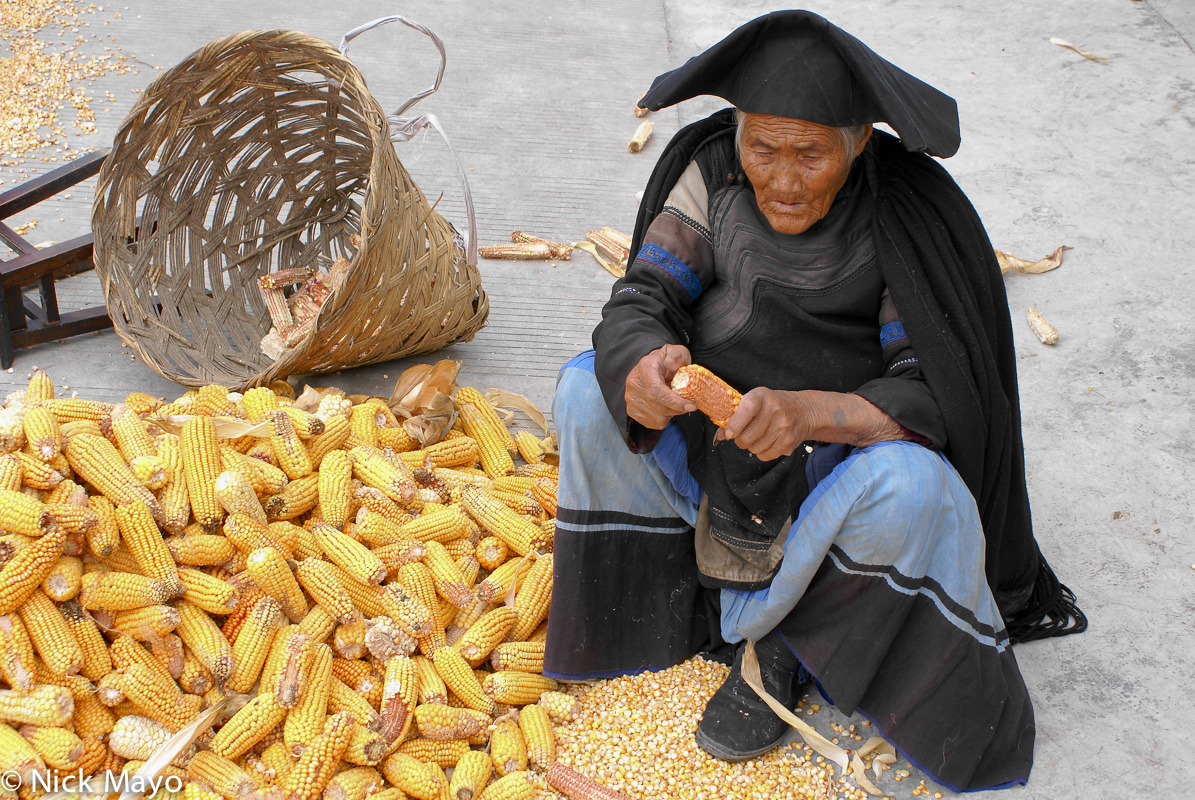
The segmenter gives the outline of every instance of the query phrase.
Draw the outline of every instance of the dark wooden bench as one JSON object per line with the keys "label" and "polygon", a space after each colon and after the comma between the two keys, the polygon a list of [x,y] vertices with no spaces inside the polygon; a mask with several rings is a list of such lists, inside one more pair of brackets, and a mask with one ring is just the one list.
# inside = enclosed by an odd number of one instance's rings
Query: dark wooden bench
{"label": "dark wooden bench", "polygon": [[[91,233],[41,249],[36,248],[3,221],[97,174],[110,150],[105,149],[87,155],[39,177],[24,182],[0,195],[0,238],[17,256],[0,264],[0,368],[10,368],[17,349],[112,327],[105,306],[101,304],[60,315],[54,280],[93,269]],[[38,288],[38,302],[25,295],[25,289]]]}

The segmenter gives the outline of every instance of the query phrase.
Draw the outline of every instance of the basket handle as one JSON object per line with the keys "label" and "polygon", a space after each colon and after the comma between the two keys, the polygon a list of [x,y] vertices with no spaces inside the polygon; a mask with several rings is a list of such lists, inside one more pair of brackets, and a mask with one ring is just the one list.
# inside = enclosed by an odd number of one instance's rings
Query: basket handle
{"label": "basket handle", "polygon": [[443,42],[435,33],[421,24],[397,15],[393,15],[373,20],[357,27],[344,34],[338,48],[341,54],[346,56],[349,42],[366,31],[393,22],[399,22],[429,37],[440,54],[441,62],[433,85],[411,97],[387,118],[391,131],[391,142],[407,142],[426,127],[431,127],[439,134],[447,146],[458,173],[465,201],[468,228],[465,238],[466,263],[470,266],[477,266],[477,240],[475,211],[466,172],[438,118],[433,114],[424,114],[412,117],[402,116],[405,112],[421,100],[435,93],[440,87],[446,66],[446,50]]}

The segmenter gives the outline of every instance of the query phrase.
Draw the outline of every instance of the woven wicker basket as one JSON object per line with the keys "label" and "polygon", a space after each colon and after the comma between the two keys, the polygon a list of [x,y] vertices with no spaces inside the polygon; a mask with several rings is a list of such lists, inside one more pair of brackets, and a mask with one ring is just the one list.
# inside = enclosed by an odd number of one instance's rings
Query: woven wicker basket
{"label": "woven wicker basket", "polygon": [[[214,382],[238,390],[295,374],[318,373],[432,351],[473,337],[487,319],[488,301],[475,266],[467,264],[460,235],[429,204],[395,155],[387,120],[357,68],[329,43],[294,31],[247,32],[211,42],[151,83],[122,125],[99,177],[93,214],[94,258],[116,332],[161,376],[190,387]],[[321,308],[314,334],[273,362],[260,351],[260,341],[272,326],[256,278],[289,267],[325,268],[340,256],[352,260],[346,279]]]}

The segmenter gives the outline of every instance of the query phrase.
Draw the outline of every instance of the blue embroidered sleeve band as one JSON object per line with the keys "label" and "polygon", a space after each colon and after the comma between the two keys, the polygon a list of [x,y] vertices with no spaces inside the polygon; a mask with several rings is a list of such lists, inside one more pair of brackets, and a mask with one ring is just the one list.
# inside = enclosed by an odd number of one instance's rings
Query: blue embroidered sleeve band
{"label": "blue embroidered sleeve band", "polygon": [[662,270],[668,274],[689,292],[691,299],[695,300],[702,292],[702,286],[695,273],[682,261],[667,251],[657,245],[650,243],[645,243],[638,252],[637,258]]}
{"label": "blue embroidered sleeve band", "polygon": [[895,321],[882,326],[880,330],[880,338],[881,348],[885,349],[892,345],[907,339],[903,324],[899,321]]}

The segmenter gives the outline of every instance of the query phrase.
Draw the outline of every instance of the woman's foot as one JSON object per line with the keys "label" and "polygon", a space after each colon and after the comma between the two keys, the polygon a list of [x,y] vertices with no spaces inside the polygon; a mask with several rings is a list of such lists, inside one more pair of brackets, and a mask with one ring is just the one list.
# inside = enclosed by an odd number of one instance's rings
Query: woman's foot
{"label": "woman's foot", "polygon": [[[739,646],[730,675],[708,703],[697,730],[696,739],[699,746],[708,753],[722,760],[735,762],[751,759],[770,751],[784,739],[790,726],[778,717],[748,684],[742,675],[742,658],[745,646]],[[792,709],[803,695],[809,678],[796,657],[778,635],[772,633],[757,642],[755,648],[764,689],[775,699],[787,708]]]}

